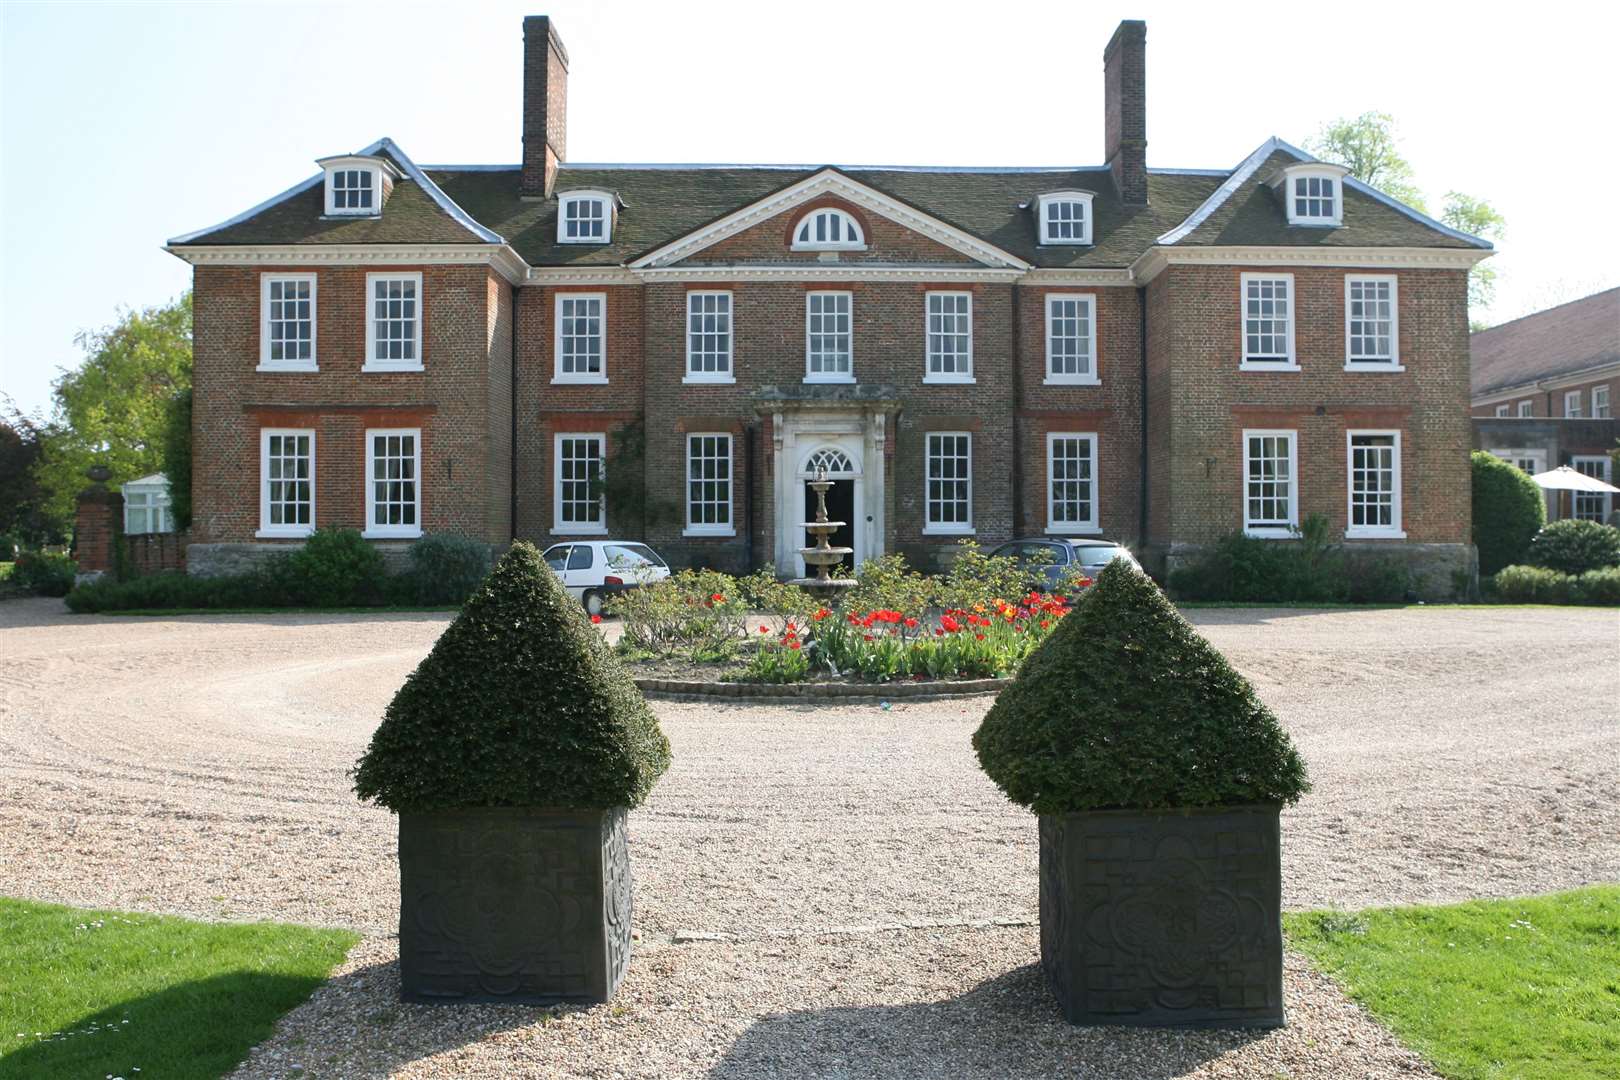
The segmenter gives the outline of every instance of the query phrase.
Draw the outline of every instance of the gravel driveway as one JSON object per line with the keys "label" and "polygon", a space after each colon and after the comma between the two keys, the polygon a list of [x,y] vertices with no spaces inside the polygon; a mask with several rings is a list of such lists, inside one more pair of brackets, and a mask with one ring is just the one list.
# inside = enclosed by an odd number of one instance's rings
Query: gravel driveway
{"label": "gravel driveway", "polygon": [[[977,768],[967,741],[987,701],[824,707],[657,703],[676,763],[631,823],[639,952],[622,995],[606,1008],[580,1011],[400,1007],[391,981],[397,882],[391,815],[355,804],[346,777],[390,695],[448,622],[445,614],[215,616],[162,619],[72,617],[54,600],[0,603],[0,894],[222,918],[272,918],[356,927],[371,934],[335,980],[248,1063],[243,1075],[285,1075],[294,1060],[316,1075],[1038,1076],[1409,1076],[1422,1068],[1316,975],[1289,969],[1290,1029],[1268,1035],[1079,1032],[1060,1023],[1036,976],[1035,821],[1005,801]],[[1191,617],[1274,706],[1307,758],[1317,790],[1283,819],[1286,906],[1357,906],[1533,892],[1620,878],[1620,732],[1620,615],[1599,609],[1441,608],[1386,611],[1198,610]]]}

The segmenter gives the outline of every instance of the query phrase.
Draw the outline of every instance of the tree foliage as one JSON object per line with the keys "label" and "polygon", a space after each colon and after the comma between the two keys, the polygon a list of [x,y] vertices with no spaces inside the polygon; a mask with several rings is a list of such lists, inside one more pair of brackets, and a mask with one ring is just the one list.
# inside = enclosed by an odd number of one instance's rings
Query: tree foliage
{"label": "tree foliage", "polygon": [[356,794],[396,811],[502,806],[596,809],[639,806],[670,761],[669,744],[639,690],[531,543],[515,543],[395,696],[354,773]]}
{"label": "tree foliage", "polygon": [[1304,763],[1278,722],[1244,677],[1182,618],[1158,587],[1136,567],[1115,559],[1003,691],[972,738],[982,767],[1010,798],[1042,815],[1112,808],[1153,809],[1295,802],[1309,788]]}
{"label": "tree foliage", "polygon": [[[1346,167],[1355,178],[1421,212],[1428,213],[1426,201],[1416,182],[1415,172],[1400,150],[1393,115],[1372,110],[1354,118],[1342,118],[1330,123],[1305,145],[1314,156]],[[1505,218],[1485,201],[1453,190],[1446,195],[1440,219],[1448,227],[1485,239],[1496,240],[1504,234]],[[1488,306],[1494,296],[1495,272],[1485,260],[1475,265],[1469,275],[1469,306],[1476,310]]]}
{"label": "tree foliage", "polygon": [[188,530],[192,520],[192,389],[188,386],[169,400],[166,416],[166,427],[162,458],[162,470],[169,482],[170,510],[177,530]]}
{"label": "tree foliage", "polygon": [[72,521],[76,494],[86,486],[85,469],[97,462],[111,469],[111,483],[118,484],[163,469],[171,399],[192,384],[192,301],[189,293],[169,304],[126,313],[115,325],[80,334],[75,342],[88,356],[78,369],[63,372],[54,385],[54,414],[45,432],[44,451],[34,470],[42,495],[42,512],[55,526],[64,528]]}
{"label": "tree foliage", "polygon": [[1427,212],[1424,198],[1416,183],[1414,171],[1399,149],[1393,116],[1385,112],[1368,111],[1355,118],[1343,118],[1333,121],[1306,143],[1306,149],[1320,159],[1344,166],[1357,179],[1423,212]]}
{"label": "tree foliage", "polygon": [[6,397],[4,414],[0,416],[0,535],[9,536],[26,545],[36,547],[61,540],[63,534],[47,520],[42,507],[43,498],[35,471],[44,451],[45,430],[37,421],[21,412]]}

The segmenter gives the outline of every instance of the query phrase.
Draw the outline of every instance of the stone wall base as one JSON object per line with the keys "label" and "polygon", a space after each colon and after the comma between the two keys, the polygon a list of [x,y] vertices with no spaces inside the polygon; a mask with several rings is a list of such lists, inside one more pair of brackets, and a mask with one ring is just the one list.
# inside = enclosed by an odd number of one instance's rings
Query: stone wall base
{"label": "stone wall base", "polygon": [[[186,548],[185,567],[188,574],[199,577],[218,577],[249,573],[261,567],[265,561],[277,555],[297,550],[304,545],[299,541],[272,543],[192,543]],[[400,573],[408,569],[410,541],[373,541],[373,545],[383,556],[388,574]]]}

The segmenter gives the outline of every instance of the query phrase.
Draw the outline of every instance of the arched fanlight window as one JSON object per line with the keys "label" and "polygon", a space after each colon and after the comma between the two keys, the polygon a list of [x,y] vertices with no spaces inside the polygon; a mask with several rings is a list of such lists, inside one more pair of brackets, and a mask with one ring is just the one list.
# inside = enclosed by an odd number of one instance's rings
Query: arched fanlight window
{"label": "arched fanlight window", "polygon": [[853,216],[844,211],[830,208],[823,208],[812,212],[803,218],[795,230],[792,248],[798,250],[820,250],[861,249],[865,247],[865,238],[860,226]]}
{"label": "arched fanlight window", "polygon": [[849,457],[841,451],[835,448],[828,447],[815,451],[805,461],[803,472],[813,476],[823,469],[828,476],[852,476],[856,471]]}

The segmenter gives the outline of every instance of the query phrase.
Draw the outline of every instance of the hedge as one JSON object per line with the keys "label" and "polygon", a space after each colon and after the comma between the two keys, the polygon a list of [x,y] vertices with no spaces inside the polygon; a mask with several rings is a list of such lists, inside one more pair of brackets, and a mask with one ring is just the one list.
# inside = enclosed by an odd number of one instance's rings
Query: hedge
{"label": "hedge", "polygon": [[1471,456],[1472,514],[1472,535],[1478,551],[1479,571],[1482,576],[1493,574],[1504,566],[1522,561],[1531,541],[1546,522],[1545,498],[1541,488],[1524,472],[1508,462],[1482,451],[1474,451]]}
{"label": "hedge", "polygon": [[1294,803],[1309,789],[1305,765],[1277,720],[1248,683],[1179,613],[1153,582],[1132,565],[1118,559],[1105,568],[1051,637],[1031,656],[990,710],[972,740],[982,767],[1012,800],[1042,814],[1116,808],[1143,809]]}
{"label": "hedge", "polygon": [[353,774],[357,796],[397,811],[499,806],[593,809],[638,806],[670,762],[669,744],[638,688],[532,544],[519,542],[506,554],[394,698]]}
{"label": "hedge", "polygon": [[1516,565],[1503,568],[1494,576],[1494,589],[1498,598],[1507,602],[1563,604],[1620,605],[1620,567],[1590,570],[1580,574],[1569,574],[1543,567]]}

